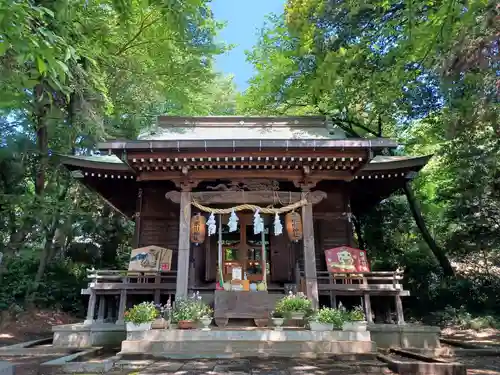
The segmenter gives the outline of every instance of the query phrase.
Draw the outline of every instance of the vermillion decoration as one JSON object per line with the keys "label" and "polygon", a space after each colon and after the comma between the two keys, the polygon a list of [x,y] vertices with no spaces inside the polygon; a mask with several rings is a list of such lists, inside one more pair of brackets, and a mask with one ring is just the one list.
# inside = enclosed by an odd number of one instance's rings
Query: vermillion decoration
{"label": "vermillion decoration", "polygon": [[301,240],[303,235],[303,232],[301,216],[297,212],[292,212],[288,213],[285,217],[285,223],[287,232],[289,237],[291,241],[295,242]]}
{"label": "vermillion decoration", "polygon": [[196,215],[191,218],[191,222],[190,235],[191,242],[197,244],[201,244],[204,242],[206,234],[206,221],[205,217],[199,214]]}

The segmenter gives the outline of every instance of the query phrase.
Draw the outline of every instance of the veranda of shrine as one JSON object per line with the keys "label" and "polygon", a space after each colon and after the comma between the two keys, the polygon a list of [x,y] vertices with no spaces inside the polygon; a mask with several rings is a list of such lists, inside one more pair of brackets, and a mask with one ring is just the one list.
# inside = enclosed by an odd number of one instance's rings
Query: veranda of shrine
{"label": "veranda of shrine", "polygon": [[[60,345],[78,346],[96,343],[106,335],[115,335],[110,340],[124,339],[123,316],[126,307],[147,299],[159,303],[184,296],[197,290],[208,303],[214,304],[215,321],[220,328],[234,320],[235,324],[265,326],[275,301],[290,291],[303,291],[315,306],[338,306],[339,302],[362,305],[374,340],[380,346],[406,342],[410,346],[437,346],[437,329],[405,325],[402,298],[410,294],[402,286],[402,270],[379,270],[370,272],[336,273],[328,272],[324,251],[341,246],[359,247],[355,240],[355,218],[397,191],[414,178],[430,157],[390,156],[399,144],[386,138],[352,139],[324,117],[187,117],[159,116],[155,128],[141,135],[138,140],[114,140],[98,144],[99,156],[61,156],[62,163],[73,175],[125,217],[135,222],[134,247],[157,246],[173,250],[169,271],[147,272],[131,272],[127,270],[88,270],[89,286],[81,292],[89,296],[87,320],[79,325],[55,327],[54,336]],[[280,212],[284,228],[281,236],[273,233],[274,213],[266,214],[265,209],[281,209],[289,207],[301,215],[302,235],[299,241],[291,241],[287,233],[286,212]],[[266,292],[220,290],[217,286],[227,281],[234,265],[241,267],[246,279],[257,282],[265,281]],[[207,219],[213,212],[222,235],[205,236],[202,243],[193,243],[191,221],[193,216],[202,215]],[[255,237],[252,224],[256,205],[260,208],[265,230]],[[238,231],[228,232],[227,224],[232,208],[238,207]],[[219,240],[224,250],[219,254]]]}

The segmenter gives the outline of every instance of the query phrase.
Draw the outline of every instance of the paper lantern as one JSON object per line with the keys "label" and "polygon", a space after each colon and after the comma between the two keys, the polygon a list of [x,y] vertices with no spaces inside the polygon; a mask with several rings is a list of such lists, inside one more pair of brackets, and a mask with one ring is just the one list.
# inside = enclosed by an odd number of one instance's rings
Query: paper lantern
{"label": "paper lantern", "polygon": [[285,217],[285,223],[288,235],[291,241],[295,242],[301,240],[303,235],[303,232],[301,216],[296,212],[289,212]]}
{"label": "paper lantern", "polygon": [[190,235],[191,242],[197,244],[201,244],[204,242],[206,234],[206,221],[205,217],[199,214],[196,215],[191,218]]}

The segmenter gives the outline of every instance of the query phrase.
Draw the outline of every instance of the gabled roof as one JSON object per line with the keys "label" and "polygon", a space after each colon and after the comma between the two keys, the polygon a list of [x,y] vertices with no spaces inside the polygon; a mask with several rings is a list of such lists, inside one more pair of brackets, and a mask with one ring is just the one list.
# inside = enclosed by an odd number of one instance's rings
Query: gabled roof
{"label": "gabled roof", "polygon": [[141,134],[138,140],[253,140],[257,139],[266,140],[280,140],[307,139],[311,140],[345,139],[346,135],[343,130],[330,124],[325,116],[269,117],[218,116],[198,117],[159,116],[156,128]]}

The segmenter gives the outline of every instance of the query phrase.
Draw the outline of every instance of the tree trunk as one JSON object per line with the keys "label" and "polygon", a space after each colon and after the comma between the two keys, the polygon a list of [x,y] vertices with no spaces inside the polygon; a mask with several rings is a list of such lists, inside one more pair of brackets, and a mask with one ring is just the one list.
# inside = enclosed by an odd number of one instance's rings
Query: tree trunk
{"label": "tree trunk", "polygon": [[[41,281],[45,272],[46,267],[49,261],[50,257],[53,252],[52,248],[56,231],[59,225],[59,219],[61,215],[61,211],[57,211],[54,215],[52,222],[46,233],[44,247],[40,259],[39,266],[32,285],[28,290],[25,297],[25,305],[27,308],[32,307]],[[62,191],[58,199],[60,202],[66,198],[69,188],[70,184],[69,179],[64,186]]]}
{"label": "tree trunk", "polygon": [[358,247],[361,249],[366,250],[366,244],[363,237],[361,225],[360,220],[355,216],[352,217],[353,221],[354,228],[358,241]]}
{"label": "tree trunk", "polygon": [[421,212],[409,182],[406,182],[404,186],[404,191],[411,211],[415,221],[425,241],[434,255],[438,261],[443,271],[445,276],[455,276],[454,270],[449,260],[443,250],[437,244],[429,232],[427,228]]}

